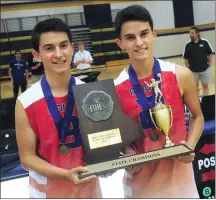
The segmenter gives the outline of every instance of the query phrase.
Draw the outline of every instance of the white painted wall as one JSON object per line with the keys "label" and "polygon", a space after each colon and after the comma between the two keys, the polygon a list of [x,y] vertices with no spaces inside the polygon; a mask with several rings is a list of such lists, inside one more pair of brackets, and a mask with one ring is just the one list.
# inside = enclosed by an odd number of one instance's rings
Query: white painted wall
{"label": "white painted wall", "polygon": [[[175,27],[174,22],[174,18],[173,5],[172,1],[140,1],[138,2],[111,3],[111,10],[122,9],[130,5],[136,4],[145,6],[150,12],[153,18],[154,22],[154,28],[159,30],[162,29],[173,28]],[[171,56],[178,55],[182,54],[185,44],[190,40],[188,33],[184,34],[158,37],[155,43],[155,56],[160,57],[166,57]],[[84,12],[83,6],[69,6],[69,7],[40,9],[11,11],[1,13],[1,19],[8,18],[14,18],[36,16],[48,15],[59,14],[64,14],[71,13]],[[214,22],[215,12],[215,1],[193,1],[193,5],[194,13],[195,24],[201,24],[210,23]],[[201,32],[201,37],[208,39],[212,46],[215,51],[215,30],[211,31],[207,31]]]}
{"label": "white painted wall", "polygon": [[1,19],[14,18],[26,17],[35,16],[49,15],[58,14],[77,13],[84,12],[83,6],[69,6],[67,7],[46,8],[40,9],[25,10],[9,11],[1,12]]}
{"label": "white painted wall", "polygon": [[173,2],[171,1],[140,1],[136,2],[132,2],[116,3],[111,3],[111,10],[120,9],[126,8],[127,6],[134,5],[141,5],[148,9],[153,19],[154,23],[154,28],[157,29],[162,29],[175,28],[174,17]]}
{"label": "white painted wall", "polygon": [[215,1],[201,1],[195,0],[197,1],[193,1],[193,5],[194,21],[195,25],[199,25],[204,24],[211,23],[215,22]]}
{"label": "white painted wall", "polygon": [[[154,25],[155,29],[175,28],[174,19],[174,14],[173,5],[172,1],[140,1],[134,2],[130,2],[118,3],[111,3],[111,10],[122,9],[130,5],[138,4],[136,5],[142,5],[148,9],[151,14],[154,21]],[[84,12],[83,6],[69,6],[67,7],[45,8],[41,9],[23,10],[1,12],[1,19],[11,18],[15,18],[35,16],[61,14]],[[193,5],[194,19],[196,25],[202,24],[211,23],[215,21],[215,1],[193,1]]]}
{"label": "white painted wall", "polygon": [[[182,54],[185,47],[186,43],[190,41],[189,34],[187,33],[184,34],[174,35],[157,37],[154,47],[154,55],[157,57],[167,57],[171,56],[180,55]],[[204,38],[208,40],[215,52],[215,30],[210,30],[212,31],[206,31],[200,32],[201,38]]]}

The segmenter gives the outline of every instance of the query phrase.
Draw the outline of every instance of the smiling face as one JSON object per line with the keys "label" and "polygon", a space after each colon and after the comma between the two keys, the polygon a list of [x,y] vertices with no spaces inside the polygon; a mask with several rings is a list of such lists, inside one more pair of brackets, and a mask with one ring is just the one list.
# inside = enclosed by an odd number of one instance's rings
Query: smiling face
{"label": "smiling face", "polygon": [[147,59],[153,56],[153,43],[156,37],[156,33],[151,28],[149,22],[135,21],[129,21],[124,23],[123,24],[121,30],[121,38],[116,40],[116,42],[121,49],[124,50],[125,48],[131,60],[142,60]]}
{"label": "smiling face", "polygon": [[60,74],[68,71],[70,68],[71,63],[74,50],[73,45],[71,44],[67,35],[65,32],[46,32],[41,35],[39,45],[39,52],[37,52],[33,50],[33,54],[35,58],[39,61],[43,63],[45,69],[45,73],[51,73]]}

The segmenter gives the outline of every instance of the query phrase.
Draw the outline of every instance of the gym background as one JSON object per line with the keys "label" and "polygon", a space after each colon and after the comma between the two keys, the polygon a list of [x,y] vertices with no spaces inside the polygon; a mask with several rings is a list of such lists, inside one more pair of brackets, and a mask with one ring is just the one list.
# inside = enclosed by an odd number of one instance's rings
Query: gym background
{"label": "gym background", "polygon": [[[9,62],[13,58],[15,50],[20,49],[23,54],[23,58],[27,61],[27,57],[32,52],[31,37],[31,32],[36,23],[42,20],[54,17],[60,18],[67,23],[71,30],[72,37],[76,53],[78,41],[83,41],[85,45],[85,49],[89,51],[94,59],[93,67],[97,70],[105,70],[105,74],[104,78],[115,78],[121,70],[120,66],[126,66],[129,62],[127,54],[118,47],[115,43],[115,34],[113,26],[113,22],[118,11],[130,5],[136,4],[145,6],[150,12],[154,21],[154,27],[157,31],[157,37],[154,48],[156,57],[168,60],[176,58],[176,62],[185,64],[181,57],[186,43],[190,40],[188,32],[190,27],[195,25],[199,28],[201,36],[209,41],[215,51],[215,1],[170,0],[170,1],[93,1],[53,0],[31,0],[8,1],[1,1],[1,19],[0,72],[0,114],[0,139],[1,153],[8,159],[1,163],[1,197],[9,198],[28,197],[28,181],[25,179],[28,173],[22,169],[19,160],[18,153],[15,152],[16,147],[10,151],[5,152],[5,146],[9,140],[5,136],[9,133],[8,130],[14,130],[14,103],[9,99],[10,95],[1,88],[8,83],[9,78],[8,74]],[[213,113],[215,93],[215,66],[212,66],[212,75],[211,96],[200,101],[205,115],[205,120],[207,129],[203,134],[197,147],[197,157],[194,163],[195,174],[196,180],[201,198],[213,198],[215,189],[214,177],[215,159],[214,151],[215,143],[215,129],[209,128],[215,121],[215,114]],[[122,192],[121,183],[122,173],[120,173],[103,181],[102,186],[104,197],[122,197]],[[116,194],[110,192],[111,188],[120,191]],[[17,188],[12,194],[10,190],[12,187]],[[13,135],[11,134],[11,140],[13,140]],[[12,94],[12,87],[9,93]],[[72,72],[76,70],[72,68]]]}
{"label": "gym background", "polygon": [[155,44],[155,56],[161,58],[177,56],[181,56],[185,45],[189,40],[188,30],[192,25],[197,25],[201,33],[201,37],[208,39],[214,50],[215,48],[215,18],[215,6],[213,1],[174,0],[170,1],[83,1],[85,2],[61,0],[61,3],[50,1],[45,1],[50,3],[35,3],[29,3],[25,2],[17,4],[3,4],[1,10],[1,47],[0,70],[1,80],[8,76],[8,63],[12,58],[15,50],[20,48],[25,58],[32,51],[31,40],[31,31],[38,22],[47,18],[56,17],[61,19],[70,26],[72,35],[76,50],[77,50],[77,44],[80,40],[85,42],[86,49],[90,51],[94,59],[94,65],[112,65],[111,61],[123,60],[128,58],[125,52],[121,50],[115,43],[115,35],[113,26],[113,22],[118,11],[132,4],[137,4],[145,6],[150,12],[154,21],[154,26],[157,31],[157,40]]}

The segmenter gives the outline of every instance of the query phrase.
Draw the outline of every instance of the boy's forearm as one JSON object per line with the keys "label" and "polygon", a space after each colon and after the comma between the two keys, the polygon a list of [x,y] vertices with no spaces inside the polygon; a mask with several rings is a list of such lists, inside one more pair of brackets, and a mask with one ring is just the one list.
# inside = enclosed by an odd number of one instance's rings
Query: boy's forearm
{"label": "boy's forearm", "polygon": [[203,115],[199,115],[201,116],[192,117],[190,121],[190,125],[189,127],[187,143],[193,148],[195,148],[196,145],[203,131],[204,125],[204,120]]}
{"label": "boy's forearm", "polygon": [[53,165],[44,160],[40,158],[36,155],[31,155],[33,156],[26,156],[25,158],[21,159],[23,167],[27,170],[31,171],[32,170],[44,176],[56,179],[67,180],[68,174],[68,170],[53,166]]}

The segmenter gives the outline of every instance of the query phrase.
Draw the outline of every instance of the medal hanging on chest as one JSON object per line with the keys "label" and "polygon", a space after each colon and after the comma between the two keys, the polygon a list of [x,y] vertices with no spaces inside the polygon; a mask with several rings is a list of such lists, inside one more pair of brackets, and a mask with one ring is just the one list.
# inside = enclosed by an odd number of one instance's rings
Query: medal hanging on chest
{"label": "medal hanging on chest", "polygon": [[64,155],[68,154],[69,150],[69,148],[65,145],[64,144],[60,146],[59,151],[60,154]]}
{"label": "medal hanging on chest", "polygon": [[69,150],[68,146],[65,143],[65,142],[68,132],[71,120],[72,122],[74,127],[76,126],[75,123],[74,117],[72,117],[72,113],[74,106],[74,99],[73,95],[72,86],[75,85],[75,81],[74,77],[71,77],[69,85],[67,100],[67,104],[65,114],[64,120],[62,117],[55,102],[55,100],[52,94],[51,89],[46,79],[46,75],[45,77],[44,75],[41,81],[42,90],[44,94],[45,99],[48,106],[49,111],[55,123],[55,124],[61,144],[59,148],[59,153],[63,155],[64,155],[68,154]]}
{"label": "medal hanging on chest", "polygon": [[[161,91],[161,84],[162,82],[160,65],[158,60],[154,58],[153,75],[154,76],[151,80],[150,84],[146,82],[145,82],[148,87],[152,89],[152,103],[151,101],[152,106],[150,108],[150,103],[148,99],[146,97],[138,80],[138,78],[132,66],[129,67],[129,75],[130,81],[132,85],[136,96],[139,101],[143,111],[144,111],[143,119],[141,121],[143,129],[146,129],[149,125],[147,121],[144,119],[148,119],[147,118],[149,114],[151,119],[150,125],[154,128],[158,129],[158,130],[163,132],[165,135],[166,143],[165,141],[164,147],[169,147],[174,145],[170,140],[168,134],[169,136],[169,131],[172,125],[172,121],[173,119],[171,107],[165,104],[164,105],[164,100],[163,95]],[[159,135],[155,132],[152,132],[149,137],[152,141],[156,141],[159,139]]]}
{"label": "medal hanging on chest", "polygon": [[154,132],[150,133],[149,137],[151,141],[155,142],[159,140],[159,134],[157,132]]}

